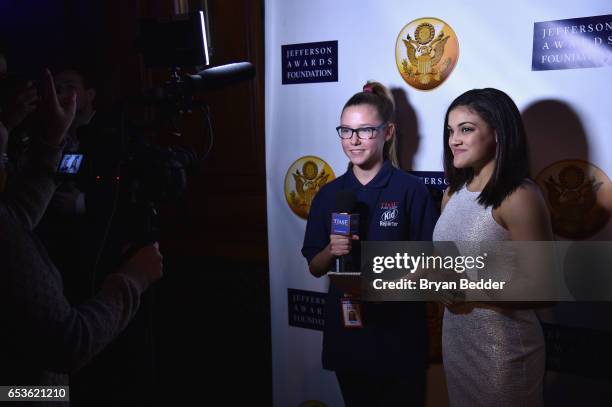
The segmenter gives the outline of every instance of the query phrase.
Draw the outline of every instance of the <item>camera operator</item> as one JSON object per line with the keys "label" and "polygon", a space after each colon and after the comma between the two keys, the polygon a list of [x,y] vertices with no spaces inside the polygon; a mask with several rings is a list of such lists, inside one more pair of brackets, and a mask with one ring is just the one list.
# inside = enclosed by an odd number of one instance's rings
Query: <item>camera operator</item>
{"label": "camera operator", "polygon": [[[63,293],[61,276],[42,245],[31,231],[42,215],[55,189],[54,177],[62,151],[64,137],[74,117],[76,106],[76,97],[74,92],[65,106],[59,104],[51,74],[47,71],[44,76],[41,112],[45,118],[45,131],[38,140],[33,140],[30,150],[31,156],[27,166],[0,196],[0,262],[2,269],[0,276],[0,326],[4,327],[0,340],[0,385],[54,385],[67,384],[67,373],[75,371],[100,351],[124,329],[138,309],[141,293],[152,283],[161,277],[162,267],[161,256],[155,243],[141,249],[116,272],[109,275],[96,295],[78,306],[70,306]],[[0,123],[0,133],[4,139],[8,137],[6,127]]]}
{"label": "camera operator", "polygon": [[[90,75],[85,68],[64,67],[53,76],[60,106],[68,106],[72,94],[76,95],[75,117],[67,132],[64,153],[82,154],[83,164],[78,171],[60,171],[65,167],[60,167],[59,185],[52,198],[48,208],[36,231],[63,276],[66,296],[71,303],[80,303],[93,293],[92,272],[101,237],[104,233],[105,221],[109,218],[112,205],[113,190],[105,176],[103,183],[106,187],[102,193],[97,193],[102,181],[97,186],[92,163],[97,149],[104,149],[106,144],[115,144],[114,140],[102,139],[90,129],[101,127],[101,118],[94,106],[96,90]],[[112,157],[106,157],[110,162]]]}
{"label": "camera operator", "polygon": [[[74,163],[77,157],[82,157],[82,162],[77,174],[58,173],[59,185],[39,226],[36,231],[62,275],[66,297],[70,303],[77,304],[87,299],[100,287],[105,276],[112,272],[123,260],[123,252],[132,244],[128,226],[133,219],[125,185],[117,179],[127,179],[120,167],[125,160],[122,129],[121,114],[98,97],[101,69],[86,58],[79,61],[68,61],[53,75],[60,105],[67,106],[72,93],[76,94],[76,116],[68,131],[64,153],[79,154],[65,159],[64,164]],[[77,405],[111,405],[136,401],[142,402],[146,397],[151,397],[154,383],[153,349],[151,339],[152,298],[150,292],[141,297],[140,308],[128,326],[115,341],[82,369],[71,375],[71,401]],[[131,144],[142,141],[136,132],[129,127],[125,132]]]}

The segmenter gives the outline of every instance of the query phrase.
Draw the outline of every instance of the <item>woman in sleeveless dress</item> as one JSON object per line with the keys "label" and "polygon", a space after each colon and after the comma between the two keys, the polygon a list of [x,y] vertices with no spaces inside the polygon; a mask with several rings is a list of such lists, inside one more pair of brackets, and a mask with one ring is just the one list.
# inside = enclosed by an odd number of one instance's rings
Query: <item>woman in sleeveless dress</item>
{"label": "woman in sleeveless dress", "polygon": [[[552,229],[546,204],[537,186],[528,177],[528,161],[526,137],[519,110],[509,96],[495,88],[469,90],[453,101],[446,113],[444,139],[444,158],[445,174],[449,182],[442,201],[442,213],[434,229],[434,241],[541,241],[552,240]],[[505,303],[468,303],[448,305],[443,317],[443,361],[451,406],[494,406],[498,407],[539,406],[543,404],[542,385],[545,366],[545,353],[543,333],[535,311],[519,304]]]}

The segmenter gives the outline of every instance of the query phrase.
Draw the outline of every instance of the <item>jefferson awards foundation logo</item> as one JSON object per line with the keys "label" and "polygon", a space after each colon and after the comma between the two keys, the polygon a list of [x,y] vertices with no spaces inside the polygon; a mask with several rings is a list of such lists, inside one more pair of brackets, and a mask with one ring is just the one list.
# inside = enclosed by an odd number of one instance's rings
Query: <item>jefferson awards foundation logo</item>
{"label": "jefferson awards foundation logo", "polygon": [[285,196],[289,206],[296,215],[304,219],[307,219],[312,200],[321,187],[336,178],[333,171],[329,165],[323,160],[314,156],[304,156],[295,161],[290,167],[286,174],[284,186]]}
{"label": "jefferson awards foundation logo", "polygon": [[293,84],[325,82],[338,82],[338,40],[330,41],[296,44],[281,45],[282,81],[282,85]]}
{"label": "jefferson awards foundation logo", "polygon": [[459,55],[459,46],[456,34],[448,24],[436,18],[420,18],[413,21],[403,27],[397,38],[395,54],[397,67],[403,79],[412,87],[421,90],[430,90],[440,86],[451,73],[457,63]]}
{"label": "jefferson awards foundation logo", "polygon": [[532,65],[532,71],[568,69],[601,67],[612,66],[612,15],[596,16],[541,22],[534,22]]}
{"label": "jefferson awards foundation logo", "polygon": [[551,217],[554,234],[569,239],[583,239],[591,237],[599,231],[609,222],[612,198],[612,184],[607,176],[602,170],[588,162],[580,160],[564,160],[554,163],[543,170],[536,176],[536,181],[544,193],[551,213]]}

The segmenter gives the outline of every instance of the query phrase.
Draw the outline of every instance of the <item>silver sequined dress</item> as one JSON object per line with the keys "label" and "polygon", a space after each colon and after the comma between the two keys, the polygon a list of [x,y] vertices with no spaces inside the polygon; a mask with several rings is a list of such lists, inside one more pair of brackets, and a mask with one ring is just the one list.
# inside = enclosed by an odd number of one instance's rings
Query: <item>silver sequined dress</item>
{"label": "silver sequined dress", "polygon": [[[460,312],[453,313],[447,308],[444,313],[442,335],[443,359],[450,405],[456,407],[494,406],[498,407],[543,406],[542,387],[545,365],[545,353],[543,333],[535,310],[510,310],[501,312],[486,308],[475,308],[467,306]],[[476,241],[509,240],[509,232],[494,220],[491,207],[485,208],[476,201],[480,192],[470,192],[464,187],[451,196],[435,227],[433,237],[434,241]]]}

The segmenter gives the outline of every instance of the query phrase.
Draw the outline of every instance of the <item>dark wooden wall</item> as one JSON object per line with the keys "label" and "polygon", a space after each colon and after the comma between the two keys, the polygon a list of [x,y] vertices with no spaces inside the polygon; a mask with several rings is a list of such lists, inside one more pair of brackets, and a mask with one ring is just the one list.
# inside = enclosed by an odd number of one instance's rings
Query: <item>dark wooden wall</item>
{"label": "dark wooden wall", "polygon": [[[211,92],[203,96],[210,106],[214,132],[214,146],[211,154],[191,186],[186,205],[183,209],[179,228],[174,229],[172,249],[190,253],[205,253],[209,255],[252,258],[267,262],[267,240],[265,178],[264,94],[263,77],[264,64],[263,43],[263,1],[233,0],[229,1],[210,1],[209,5],[215,65],[241,61],[251,61],[256,67],[256,78],[250,82]],[[194,127],[204,128],[194,123]]]}
{"label": "dark wooden wall", "polygon": [[[162,216],[164,231],[162,245],[166,253],[203,256],[210,255],[267,262],[264,126],[264,63],[263,0],[208,0],[208,8],[213,48],[212,65],[243,61],[253,62],[257,71],[255,79],[217,90],[201,93],[198,97],[209,104],[214,134],[214,147],[190,182],[187,196],[164,206]],[[64,59],[86,58],[96,65],[104,81],[100,94],[115,100],[136,95],[148,88],[161,86],[168,76],[164,69],[150,69],[144,66],[141,57],[135,50],[139,17],[172,17],[175,8],[172,0],[103,0],[85,2],[77,0],[5,0],[0,6],[0,39],[9,49],[9,68],[33,74]],[[176,141],[202,147],[207,130],[202,112],[181,117],[184,136]],[[141,120],[152,118],[153,110],[132,108],[129,112]],[[203,0],[183,1],[192,11],[201,8]],[[169,136],[161,134],[162,144],[174,143]]]}
{"label": "dark wooden wall", "polygon": [[[257,70],[255,80],[200,94],[201,99],[209,104],[214,135],[214,145],[210,155],[190,182],[188,194],[177,202],[165,206],[162,214],[165,235],[163,246],[167,252],[180,255],[228,257],[267,263],[267,241],[265,175],[264,94],[263,0],[209,0],[208,5],[213,50],[212,65],[243,61],[252,62]],[[135,36],[134,19],[140,16],[170,16],[174,10],[172,2],[140,0],[137,8],[130,2],[113,1],[114,7],[108,5],[109,18],[118,29],[112,31],[112,53],[122,49],[124,63],[118,79],[120,83],[119,90],[123,93],[134,92],[133,86],[159,86],[165,75],[163,71],[145,69],[126,49],[127,39]],[[207,133],[203,113],[194,113],[183,118],[183,137],[189,144],[202,146],[202,136]],[[193,10],[200,6],[199,1],[190,1],[189,8]],[[138,82],[131,79],[139,74]]]}

